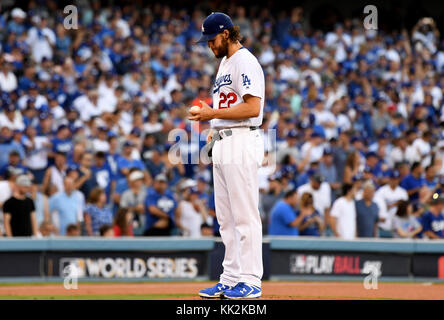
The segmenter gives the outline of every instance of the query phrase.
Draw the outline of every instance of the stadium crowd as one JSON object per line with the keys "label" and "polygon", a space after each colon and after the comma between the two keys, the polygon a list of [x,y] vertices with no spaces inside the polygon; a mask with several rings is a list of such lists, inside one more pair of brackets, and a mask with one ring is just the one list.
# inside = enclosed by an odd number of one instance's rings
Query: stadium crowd
{"label": "stadium crowd", "polygon": [[[217,65],[212,52],[204,45],[195,44],[201,33],[201,24],[208,12],[197,9],[189,11],[156,4],[141,8],[128,4],[121,7],[101,6],[99,0],[79,7],[78,29],[65,29],[63,11],[52,1],[29,2],[28,8],[2,8],[0,19],[1,50],[0,55],[0,207],[1,233],[5,236],[143,236],[178,235],[195,237],[218,235],[212,184],[211,165],[187,161],[205,146],[206,136],[180,145],[180,155],[170,152],[175,142],[167,138],[172,129],[182,129],[191,137],[209,128],[207,123],[193,124],[187,120],[187,109],[202,99],[211,104],[211,89]],[[444,43],[433,20],[429,18],[420,19],[413,29],[390,33],[364,29],[360,20],[346,19],[327,32],[312,30],[301,7],[274,15],[266,7],[247,10],[241,6],[233,6],[226,9],[244,37],[242,44],[257,56],[264,70],[266,85],[263,133],[267,139],[265,160],[260,172],[260,209],[265,235],[325,236],[353,239],[357,237],[444,238]]]}

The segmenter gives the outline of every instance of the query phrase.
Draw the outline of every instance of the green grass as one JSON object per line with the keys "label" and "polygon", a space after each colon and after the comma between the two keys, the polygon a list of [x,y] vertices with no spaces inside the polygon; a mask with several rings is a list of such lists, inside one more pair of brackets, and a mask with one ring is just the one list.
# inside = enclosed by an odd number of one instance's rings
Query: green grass
{"label": "green grass", "polygon": [[0,300],[140,300],[161,299],[183,297],[193,297],[196,295],[186,294],[131,294],[123,295],[119,294],[111,295],[97,295],[91,294],[93,295],[0,295]]}

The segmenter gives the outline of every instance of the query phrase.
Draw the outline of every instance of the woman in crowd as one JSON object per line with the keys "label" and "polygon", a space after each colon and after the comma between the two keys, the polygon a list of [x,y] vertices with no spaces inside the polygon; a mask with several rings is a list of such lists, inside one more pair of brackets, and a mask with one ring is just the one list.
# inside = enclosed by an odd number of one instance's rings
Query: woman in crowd
{"label": "woman in crowd", "polygon": [[344,172],[344,183],[347,184],[352,184],[353,182],[353,177],[357,175],[359,171],[360,163],[360,156],[358,152],[354,151],[347,156]]}
{"label": "woman in crowd", "polygon": [[318,211],[314,208],[313,203],[313,198],[312,194],[308,193],[304,193],[301,198],[299,207],[301,207],[297,213],[298,217],[301,213],[304,217],[299,228],[299,234],[302,236],[320,236],[324,230],[324,226],[323,219]]}
{"label": "woman in crowd", "polygon": [[133,217],[133,213],[127,208],[123,208],[119,209],[114,220],[114,224],[113,228],[115,237],[127,236],[134,237],[132,225]]}
{"label": "woman in crowd", "polygon": [[401,200],[398,205],[398,207],[393,222],[394,237],[401,238],[414,238],[422,231],[422,227],[418,220],[413,214],[413,206],[409,201]]}
{"label": "woman in crowd", "polygon": [[91,192],[89,196],[85,210],[84,216],[86,233],[90,236],[98,236],[100,229],[103,225],[112,225],[113,220],[113,216],[112,212],[110,208],[106,206],[107,201],[106,196],[106,191],[100,188],[94,188]]}

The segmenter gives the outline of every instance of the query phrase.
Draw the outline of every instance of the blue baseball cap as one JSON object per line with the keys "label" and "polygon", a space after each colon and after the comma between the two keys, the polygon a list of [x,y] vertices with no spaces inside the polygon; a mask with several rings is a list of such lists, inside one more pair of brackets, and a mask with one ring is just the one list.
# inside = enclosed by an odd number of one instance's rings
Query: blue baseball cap
{"label": "blue baseball cap", "polygon": [[214,12],[208,16],[204,21],[202,25],[202,34],[200,38],[197,42],[206,42],[213,39],[220,33],[224,30],[233,27],[232,19],[227,15],[223,13],[218,12]]}
{"label": "blue baseball cap", "polygon": [[298,136],[298,134],[297,130],[293,129],[291,130],[287,133],[287,138],[297,138]]}
{"label": "blue baseball cap", "polygon": [[391,172],[390,170],[389,177],[390,178],[395,179],[400,178],[400,174],[398,170],[392,170]]}

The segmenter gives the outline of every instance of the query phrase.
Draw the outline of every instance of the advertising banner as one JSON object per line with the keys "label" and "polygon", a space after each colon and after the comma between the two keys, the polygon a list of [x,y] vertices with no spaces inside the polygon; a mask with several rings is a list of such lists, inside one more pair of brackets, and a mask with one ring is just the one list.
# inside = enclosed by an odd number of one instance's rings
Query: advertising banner
{"label": "advertising banner", "polygon": [[46,257],[45,272],[48,276],[63,276],[65,268],[69,266],[75,266],[78,273],[78,278],[103,278],[107,279],[118,278],[139,278],[162,279],[194,279],[208,274],[208,269],[207,254],[204,252],[195,252],[191,253],[183,252],[154,253],[136,252],[82,252],[77,253],[55,252],[49,252]]}
{"label": "advertising banner", "polygon": [[347,252],[338,252],[292,251],[281,250],[277,251],[272,251],[271,258],[271,275],[297,276],[306,275],[321,275],[330,276],[334,275],[347,276],[359,276],[368,274],[368,270],[372,270],[376,269],[381,276],[409,276],[410,270],[411,256],[399,254]]}

